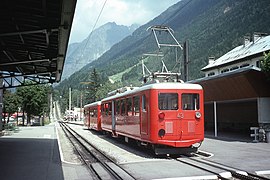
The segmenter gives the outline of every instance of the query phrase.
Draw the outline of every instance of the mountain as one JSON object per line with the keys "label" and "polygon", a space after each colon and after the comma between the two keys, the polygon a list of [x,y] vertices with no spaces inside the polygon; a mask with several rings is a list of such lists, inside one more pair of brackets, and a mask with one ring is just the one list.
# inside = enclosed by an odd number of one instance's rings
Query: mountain
{"label": "mountain", "polygon": [[[208,56],[214,56],[217,58],[224,54],[233,48],[243,43],[243,37],[246,35],[252,35],[253,32],[259,32],[270,33],[270,5],[269,0],[200,0],[182,0],[169,8],[151,21],[135,30],[133,33],[114,45],[96,60],[83,67],[81,70],[74,74],[67,80],[62,82],[57,89],[64,92],[67,86],[75,88],[82,87],[78,84],[82,81],[91,81],[89,74],[95,68],[102,78],[102,84],[108,84],[109,80],[114,81],[121,81],[122,86],[131,84],[136,85],[140,84],[139,80],[142,75],[141,61],[143,58],[147,67],[152,71],[160,70],[161,66],[160,60],[155,57],[143,57],[143,53],[154,52],[158,50],[154,37],[151,33],[146,31],[147,28],[154,25],[166,25],[170,27],[174,30],[174,34],[177,40],[182,43],[188,39],[189,45],[189,79],[195,79],[203,76],[200,69],[208,63]],[[168,48],[162,48],[161,50],[164,55],[164,61],[170,71],[175,66],[175,50]],[[164,40],[168,40],[165,35],[161,37]],[[182,52],[179,50],[179,56],[182,56]],[[107,86],[103,86],[102,88],[107,88]]]}
{"label": "mountain", "polygon": [[111,48],[111,46],[120,41],[124,38],[132,33],[139,25],[133,25],[129,27],[121,25],[118,25],[114,22],[109,22],[100,27],[89,34],[87,38],[80,43],[75,43],[69,44],[63,72],[62,79],[66,79],[67,78],[76,71],[80,70],[84,66],[89,63],[90,63],[98,58],[105,52]]}

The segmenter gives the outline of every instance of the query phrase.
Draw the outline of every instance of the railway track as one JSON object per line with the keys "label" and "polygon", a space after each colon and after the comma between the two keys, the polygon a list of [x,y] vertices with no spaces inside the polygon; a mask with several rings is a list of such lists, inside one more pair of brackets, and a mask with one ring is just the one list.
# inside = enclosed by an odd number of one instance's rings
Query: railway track
{"label": "railway track", "polygon": [[69,139],[85,164],[88,168],[93,176],[93,179],[102,179],[102,180],[106,179],[127,180],[131,180],[136,179],[117,164],[115,162],[100,151],[87,140],[63,122],[59,122],[62,128],[66,135]]}
{"label": "railway track", "polygon": [[[186,164],[195,169],[199,169],[213,175],[214,176],[209,176],[210,179],[214,177],[214,179],[232,179],[239,180],[237,179],[250,180],[263,180],[270,179],[262,176],[244,171],[238,169],[214,162],[208,159],[205,158],[209,158],[213,155],[206,153],[208,152],[199,151],[199,153],[195,154],[192,156],[180,156],[180,158],[173,158],[169,157],[167,158],[172,159],[180,162]],[[201,177],[204,178],[204,176]],[[177,172],[177,167],[176,170]]]}
{"label": "railway track", "polygon": [[191,166],[213,174],[216,175],[217,179],[232,179],[239,180],[237,179],[244,180],[269,180],[269,178],[268,178],[251,173],[244,171],[218,163],[211,161],[207,159],[203,159],[199,157],[192,157],[182,156],[182,157],[175,159],[175,160],[180,162]]}

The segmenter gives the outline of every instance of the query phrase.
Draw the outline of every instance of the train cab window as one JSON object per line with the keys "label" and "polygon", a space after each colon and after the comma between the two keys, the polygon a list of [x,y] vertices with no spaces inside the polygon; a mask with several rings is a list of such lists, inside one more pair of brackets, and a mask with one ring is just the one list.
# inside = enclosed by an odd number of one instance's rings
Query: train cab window
{"label": "train cab window", "polygon": [[191,93],[185,93],[183,94],[182,95],[182,109],[185,110],[199,110],[200,108],[199,98],[199,94]]}
{"label": "train cab window", "polygon": [[159,93],[158,98],[158,104],[159,110],[177,110],[178,108],[178,94],[176,93]]}
{"label": "train cab window", "polygon": [[133,104],[134,108],[133,106],[134,113],[133,111],[134,116],[139,116],[139,99],[141,99],[137,96],[133,97]]}

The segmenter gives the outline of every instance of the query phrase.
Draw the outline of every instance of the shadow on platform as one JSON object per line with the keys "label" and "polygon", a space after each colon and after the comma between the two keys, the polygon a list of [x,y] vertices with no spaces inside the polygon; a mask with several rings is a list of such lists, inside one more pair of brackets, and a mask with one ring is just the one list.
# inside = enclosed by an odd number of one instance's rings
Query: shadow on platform
{"label": "shadow on platform", "polygon": [[50,179],[57,180],[64,180],[63,172],[60,157],[59,151],[58,144],[56,139],[50,139],[18,138],[0,137],[0,167],[1,171],[0,180],[16,180],[20,179],[35,180],[46,180]]}

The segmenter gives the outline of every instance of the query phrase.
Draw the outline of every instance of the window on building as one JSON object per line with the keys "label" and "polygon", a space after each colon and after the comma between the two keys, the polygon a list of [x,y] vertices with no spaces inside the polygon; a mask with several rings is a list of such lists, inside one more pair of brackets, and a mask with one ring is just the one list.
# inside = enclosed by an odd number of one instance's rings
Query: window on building
{"label": "window on building", "polygon": [[158,102],[159,110],[177,110],[178,108],[178,94],[176,93],[159,93],[158,98]]}
{"label": "window on building", "polygon": [[233,66],[235,67],[230,68],[230,71],[232,71],[240,68],[237,66]]}
{"label": "window on building", "polygon": [[239,67],[242,68],[249,66],[251,64],[246,63],[244,64],[243,64]]}
{"label": "window on building", "polygon": [[185,110],[198,110],[200,109],[199,94],[193,93],[186,93],[182,94],[182,109]]}
{"label": "window on building", "polygon": [[256,61],[256,67],[257,67],[261,68],[261,60],[257,60],[259,61]]}
{"label": "window on building", "polygon": [[226,68],[227,69],[224,69],[220,72],[223,73],[228,72],[230,70]]}
{"label": "window on building", "polygon": [[215,72],[212,72],[208,73],[208,76],[212,76],[215,75]]}

